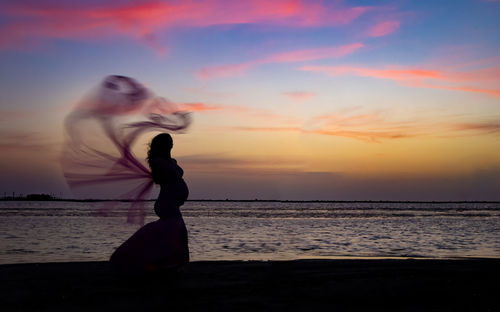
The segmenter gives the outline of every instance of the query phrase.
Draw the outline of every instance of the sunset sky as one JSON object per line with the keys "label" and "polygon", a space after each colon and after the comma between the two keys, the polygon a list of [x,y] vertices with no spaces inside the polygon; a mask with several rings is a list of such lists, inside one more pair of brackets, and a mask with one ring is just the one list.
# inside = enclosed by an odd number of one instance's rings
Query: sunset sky
{"label": "sunset sky", "polygon": [[[65,197],[74,196],[66,185],[59,162],[64,118],[85,94],[109,74],[132,76],[159,95],[193,111],[193,124],[184,134],[175,134],[173,155],[184,169],[192,199],[202,199],[399,200],[500,200],[500,1],[487,0],[413,1],[287,1],[283,0],[229,1],[0,1],[0,193],[50,193]],[[134,147],[138,157],[144,160],[150,133]]]}

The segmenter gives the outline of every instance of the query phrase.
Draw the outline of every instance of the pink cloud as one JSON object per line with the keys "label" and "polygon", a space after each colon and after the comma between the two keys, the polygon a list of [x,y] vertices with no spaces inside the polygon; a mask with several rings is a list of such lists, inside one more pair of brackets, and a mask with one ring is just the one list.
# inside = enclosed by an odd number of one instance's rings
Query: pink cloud
{"label": "pink cloud", "polygon": [[391,20],[387,20],[389,21],[384,21],[376,24],[371,27],[367,32],[367,35],[371,37],[379,37],[388,35],[395,32],[395,31],[399,29],[400,25],[400,21]]}
{"label": "pink cloud", "polygon": [[175,112],[183,111],[196,112],[212,112],[216,111],[227,112],[238,112],[242,111],[247,112],[250,110],[245,107],[214,104],[212,104],[201,102],[179,102],[177,103],[162,99],[162,101],[157,101],[147,108],[149,113],[165,114],[169,114]]}
{"label": "pink cloud", "polygon": [[245,71],[257,63],[248,62],[248,63],[233,64],[214,66],[201,68],[194,73],[199,78],[204,80],[217,77],[222,77],[237,76],[242,75]]}
{"label": "pink cloud", "polygon": [[2,15],[8,17],[8,22],[3,25],[0,31],[0,49],[26,46],[35,41],[43,41],[49,39],[93,40],[118,36],[136,39],[152,47],[163,54],[165,50],[158,38],[158,32],[175,27],[204,27],[218,25],[251,24],[276,25],[291,27],[308,27],[341,25],[349,23],[367,11],[369,7],[345,7],[338,3],[325,4],[321,1],[306,2],[291,0],[277,0],[273,1],[259,0],[248,1],[206,0],[204,1],[153,1],[109,2],[97,4],[88,4],[84,2],[61,2],[43,3],[39,1],[15,1],[2,5]]}
{"label": "pink cloud", "polygon": [[242,63],[205,67],[195,72],[195,75],[199,78],[206,79],[239,75],[243,74],[247,70],[255,66],[270,63],[288,63],[306,61],[329,58],[338,58],[353,53],[364,46],[362,43],[354,43],[335,47],[331,47],[311,49],[307,49],[273,54],[253,61]]}
{"label": "pink cloud", "polygon": [[500,90],[497,85],[500,85],[500,68],[496,66],[472,70],[464,71],[436,69],[413,68],[392,66],[387,68],[375,68],[345,65],[343,66],[304,66],[300,69],[306,71],[319,72],[330,76],[351,75],[383,79],[387,79],[395,81],[402,85],[413,87],[440,89],[488,94],[495,97],[500,97]]}
{"label": "pink cloud", "polygon": [[211,104],[200,102],[190,102],[188,103],[177,103],[177,107],[182,111],[201,112],[211,112],[234,113],[248,114],[259,115],[274,116],[276,115],[266,110],[255,109],[242,106],[233,105],[229,105]]}
{"label": "pink cloud", "polygon": [[336,47],[332,47],[312,49],[308,49],[274,54],[264,58],[256,63],[279,63],[296,62],[313,60],[329,58],[336,58],[348,55],[365,46],[361,43],[354,43]]}
{"label": "pink cloud", "polygon": [[297,91],[293,91],[291,92],[284,92],[283,94],[293,100],[300,101],[304,101],[309,100],[316,96],[316,93],[311,92]]}
{"label": "pink cloud", "polygon": [[[202,113],[216,113],[223,114],[242,115],[246,117],[251,117],[269,121],[284,123],[298,123],[296,118],[276,113],[270,110],[264,109],[250,108],[250,107],[235,105],[230,105],[212,104],[201,102],[186,102],[184,103],[174,103],[178,111],[186,111]],[[157,113],[166,113],[159,107],[157,107]]]}

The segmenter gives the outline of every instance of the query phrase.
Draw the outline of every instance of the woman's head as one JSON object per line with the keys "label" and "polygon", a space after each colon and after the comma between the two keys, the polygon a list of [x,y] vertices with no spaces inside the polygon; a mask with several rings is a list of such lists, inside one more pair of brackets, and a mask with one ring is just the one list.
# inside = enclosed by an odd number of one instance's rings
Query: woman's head
{"label": "woman's head", "polygon": [[173,141],[171,136],[167,133],[161,133],[156,136],[152,139],[148,153],[148,160],[150,161],[152,158],[157,157],[170,157],[170,152],[173,146]]}

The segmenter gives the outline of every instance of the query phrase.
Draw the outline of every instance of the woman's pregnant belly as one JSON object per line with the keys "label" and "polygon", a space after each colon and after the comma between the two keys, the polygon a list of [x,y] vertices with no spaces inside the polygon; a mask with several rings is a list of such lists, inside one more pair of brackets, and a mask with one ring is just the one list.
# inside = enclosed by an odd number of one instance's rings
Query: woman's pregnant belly
{"label": "woman's pregnant belly", "polygon": [[176,217],[181,216],[180,212],[179,207],[182,206],[187,199],[189,194],[189,191],[186,183],[183,181],[176,183],[162,184],[161,187],[160,193],[156,202],[155,201],[154,209],[156,213],[160,218],[171,217]]}

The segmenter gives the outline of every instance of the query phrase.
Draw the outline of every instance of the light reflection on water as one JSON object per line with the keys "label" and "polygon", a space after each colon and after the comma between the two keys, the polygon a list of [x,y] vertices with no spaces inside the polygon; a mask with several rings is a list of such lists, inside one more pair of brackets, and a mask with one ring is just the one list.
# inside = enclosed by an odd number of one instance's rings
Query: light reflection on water
{"label": "light reflection on water", "polygon": [[[265,260],[349,256],[391,257],[395,256],[424,257],[500,257],[500,203],[326,203],[232,202],[188,202],[182,209],[188,229],[191,255],[192,260],[203,260],[258,259]],[[57,202],[0,202],[0,263],[106,260],[116,247],[137,230],[137,225],[125,224],[125,213],[128,203],[118,203],[112,217],[99,217],[94,215],[101,203]],[[156,217],[152,214],[152,202],[147,202],[147,209],[151,212],[146,222],[154,221]]]}

